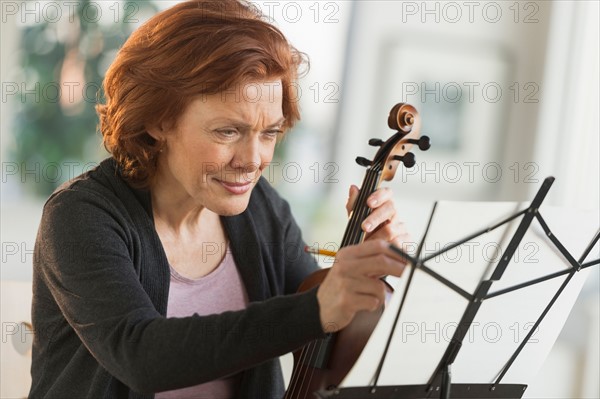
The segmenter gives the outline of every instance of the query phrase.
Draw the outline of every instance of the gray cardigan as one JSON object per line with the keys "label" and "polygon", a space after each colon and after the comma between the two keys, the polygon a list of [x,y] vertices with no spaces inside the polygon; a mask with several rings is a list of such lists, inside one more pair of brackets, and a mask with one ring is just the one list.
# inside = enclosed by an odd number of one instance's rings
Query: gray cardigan
{"label": "gray cardigan", "polygon": [[34,253],[33,299],[32,316],[35,334],[33,350],[31,398],[153,398],[153,393],[194,385],[244,370],[238,397],[256,399],[281,398],[284,392],[283,378],[277,356],[290,352],[311,340],[323,337],[315,289],[299,294],[294,294],[303,279],[318,268],[311,256],[306,255],[300,231],[292,217],[288,205],[263,178],[255,187],[247,210],[240,215],[222,218],[239,269],[251,302],[246,310],[200,317],[166,318],[169,283],[168,261],[154,226],[149,192],[131,188],[121,177],[115,161],[109,157],[96,168],[66,183],[54,192],[45,204]]}

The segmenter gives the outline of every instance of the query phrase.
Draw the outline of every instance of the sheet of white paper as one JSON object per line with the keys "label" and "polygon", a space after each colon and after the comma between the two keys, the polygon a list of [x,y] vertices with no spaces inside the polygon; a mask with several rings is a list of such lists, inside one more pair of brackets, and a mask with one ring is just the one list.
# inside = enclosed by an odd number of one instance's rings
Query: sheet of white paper
{"label": "sheet of white paper", "polygon": [[[379,378],[378,385],[427,384],[449,343],[468,303],[466,299],[421,270],[416,270]],[[505,364],[566,278],[562,276],[557,278],[489,299],[484,301],[465,338],[461,349],[452,367],[453,382],[486,383],[493,382]],[[472,294],[484,275],[488,278],[502,256],[522,217],[518,217],[512,222],[461,245],[425,263],[430,269]],[[499,202],[439,202],[421,257],[425,257],[475,232],[493,225],[519,210],[526,209],[529,203]],[[528,383],[540,368],[559,334],[590,269],[576,273],[501,382],[510,383]],[[493,284],[490,293],[570,267],[542,230],[535,218],[501,279]],[[396,290],[361,356],[340,387],[363,386],[371,384],[398,310],[409,273],[407,269],[402,278],[394,281]],[[542,206],[540,213],[551,230],[573,256],[577,260],[600,226],[598,213]],[[597,244],[586,260],[599,258],[599,249]]]}

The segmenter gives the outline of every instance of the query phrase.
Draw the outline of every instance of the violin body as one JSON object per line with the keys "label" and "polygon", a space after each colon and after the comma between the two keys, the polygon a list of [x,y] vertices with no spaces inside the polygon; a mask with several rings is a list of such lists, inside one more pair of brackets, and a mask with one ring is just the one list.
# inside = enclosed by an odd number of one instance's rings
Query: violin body
{"label": "violin body", "polygon": [[[356,314],[352,322],[345,328],[334,334],[329,334],[332,341],[322,340],[314,341],[301,349],[294,352],[294,369],[288,389],[284,398],[288,399],[295,398],[314,398],[313,392],[338,386],[353,366],[362,352],[384,310],[384,304],[374,311],[361,311]],[[320,285],[328,273],[330,269],[323,269],[309,275],[299,287],[298,292],[304,292]],[[314,363],[328,351],[329,355],[323,367],[314,367]],[[393,293],[393,288],[383,280],[386,285],[386,299]]]}
{"label": "violin body", "polygon": [[[385,303],[374,311],[360,311],[354,317],[351,323],[341,330],[327,334],[326,338],[314,341],[294,352],[294,369],[284,399],[313,399],[315,391],[334,389],[340,384],[353,366],[362,352],[383,312]],[[391,109],[388,119],[388,126],[398,132],[386,141],[375,139],[370,140],[368,144],[381,147],[372,162],[359,156],[356,160],[359,165],[369,167],[353,209],[340,247],[361,243],[366,236],[360,225],[372,211],[367,205],[367,198],[378,188],[381,181],[392,179],[400,163],[407,167],[412,167],[415,163],[414,154],[407,151],[416,143],[422,151],[429,148],[429,138],[424,136],[419,139],[420,119],[417,110],[409,104],[399,103]],[[303,282],[298,291],[303,292],[319,286],[327,276],[329,269],[323,269],[309,275]],[[394,289],[382,279],[386,285],[386,300],[390,297]]]}

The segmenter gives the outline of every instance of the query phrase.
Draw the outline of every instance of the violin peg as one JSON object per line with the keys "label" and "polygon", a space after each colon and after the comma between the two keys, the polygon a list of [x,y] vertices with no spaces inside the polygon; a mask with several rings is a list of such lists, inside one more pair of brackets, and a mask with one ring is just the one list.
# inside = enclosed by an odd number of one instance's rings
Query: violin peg
{"label": "violin peg", "polygon": [[357,164],[361,166],[367,167],[371,165],[372,163],[373,162],[363,157],[357,157],[356,160]]}
{"label": "violin peg", "polygon": [[427,136],[424,136],[420,137],[418,144],[420,150],[425,151],[429,149],[431,145],[430,144],[430,138]]}
{"label": "violin peg", "polygon": [[408,143],[413,144],[417,144],[420,150],[425,151],[429,149],[430,147],[430,138],[427,136],[423,136],[418,139],[410,139],[406,140]]}
{"label": "violin peg", "polygon": [[392,159],[397,160],[403,163],[405,167],[409,168],[413,167],[416,163],[415,155],[411,152],[407,152],[404,156],[400,156],[396,155]]}
{"label": "violin peg", "polygon": [[380,146],[384,144],[384,141],[380,139],[374,138],[369,140],[368,144],[372,146]]}

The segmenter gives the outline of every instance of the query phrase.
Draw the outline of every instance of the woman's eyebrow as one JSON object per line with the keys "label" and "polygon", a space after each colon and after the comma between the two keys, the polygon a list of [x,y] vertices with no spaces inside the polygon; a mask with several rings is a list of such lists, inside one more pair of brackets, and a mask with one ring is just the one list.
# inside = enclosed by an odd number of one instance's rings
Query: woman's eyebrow
{"label": "woman's eyebrow", "polygon": [[283,117],[276,122],[266,127],[270,128],[282,125],[286,120],[286,119],[287,118]]}
{"label": "woman's eyebrow", "polygon": [[[253,126],[236,118],[218,118],[213,121],[215,123],[220,123],[231,124],[231,125],[241,129],[248,129]],[[267,129],[280,126],[287,120],[284,116],[280,119],[272,124],[266,126]]]}

